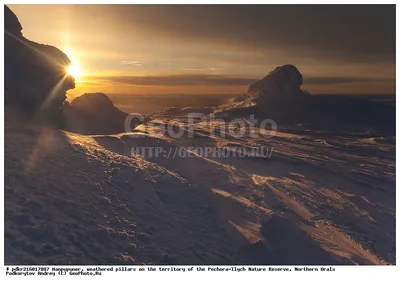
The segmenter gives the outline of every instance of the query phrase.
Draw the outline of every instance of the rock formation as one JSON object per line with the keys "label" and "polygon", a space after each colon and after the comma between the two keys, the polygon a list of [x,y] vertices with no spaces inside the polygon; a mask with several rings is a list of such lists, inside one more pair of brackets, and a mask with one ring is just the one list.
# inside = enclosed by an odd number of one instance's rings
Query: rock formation
{"label": "rock formation", "polygon": [[22,33],[22,27],[16,15],[5,5],[5,104],[21,111],[31,117],[39,118],[43,121],[52,123],[56,123],[60,126],[62,122],[62,113],[60,109],[66,98],[66,91],[75,87],[74,78],[66,74],[66,69],[70,63],[69,58],[61,51],[55,47],[34,42],[25,38]]}
{"label": "rock formation", "polygon": [[267,76],[260,80],[250,85],[248,88],[247,94],[253,97],[253,102],[258,103],[262,103],[274,101],[278,101],[291,100],[304,97],[308,95],[308,94],[300,89],[300,87],[303,83],[303,78],[301,74],[295,66],[291,65],[284,65],[278,67],[274,70],[270,72]]}
{"label": "rock formation", "polygon": [[[102,93],[87,93],[76,98],[70,103],[65,103],[63,110],[65,118],[66,130],[77,133],[84,134],[113,134],[125,132],[125,120],[128,114],[117,109],[107,95]],[[134,119],[131,124],[133,128],[142,122],[138,119]]]}
{"label": "rock formation", "polygon": [[347,132],[362,132],[379,133],[393,135],[395,132],[395,107],[388,105],[359,98],[342,95],[312,95],[300,88],[303,82],[303,76],[294,65],[285,65],[278,67],[272,71],[265,77],[249,86],[247,93],[248,98],[237,101],[230,105],[225,105],[220,107],[216,114],[217,117],[229,120],[236,118],[247,118],[253,115],[259,120],[268,119],[272,119],[278,124],[278,128],[286,127],[293,128],[301,124],[303,129],[307,128],[321,130]]}

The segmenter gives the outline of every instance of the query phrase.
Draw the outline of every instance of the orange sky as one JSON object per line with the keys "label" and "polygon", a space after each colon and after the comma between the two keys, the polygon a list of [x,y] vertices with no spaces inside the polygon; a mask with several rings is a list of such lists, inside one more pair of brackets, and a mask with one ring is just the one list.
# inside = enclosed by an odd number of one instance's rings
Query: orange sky
{"label": "orange sky", "polygon": [[77,78],[76,88],[68,93],[75,96],[88,92],[102,92],[110,94],[195,93],[203,94],[242,93],[250,83],[265,76],[278,65],[295,64],[305,78],[303,88],[314,94],[335,93],[382,93],[395,94],[394,25],[395,6],[337,6],[333,7],[303,6],[229,6],[213,5],[209,6],[131,5],[9,5],[21,22],[24,36],[31,40],[56,46],[65,52],[80,69],[81,76]]}

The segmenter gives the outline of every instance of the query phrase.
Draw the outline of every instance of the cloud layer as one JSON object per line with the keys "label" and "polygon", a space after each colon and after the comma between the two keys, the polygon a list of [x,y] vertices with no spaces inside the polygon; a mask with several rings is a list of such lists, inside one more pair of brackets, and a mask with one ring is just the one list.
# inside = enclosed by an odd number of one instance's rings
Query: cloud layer
{"label": "cloud layer", "polygon": [[129,7],[112,6],[114,12],[118,17],[119,22],[134,22],[150,33],[157,33],[158,36],[176,39],[219,43],[264,53],[268,53],[270,49],[289,50],[291,55],[302,55],[330,59],[351,61],[380,60],[394,59],[395,49],[395,5],[389,5],[156,5],[152,6],[140,5],[127,6]]}
{"label": "cloud layer", "polygon": [[128,86],[132,86],[132,91],[140,91],[153,85],[172,89],[189,85],[192,91],[212,93],[227,86],[223,93],[241,92],[243,87],[265,76],[278,65],[295,64],[303,75],[305,87],[315,93],[393,93],[395,88],[395,5],[9,5],[19,17],[27,38],[72,50],[71,58],[79,63],[85,73],[94,75],[86,79],[86,86],[94,91],[101,91],[123,86],[126,93],[130,91]]}
{"label": "cloud layer", "polygon": [[[166,75],[130,76],[90,76],[90,79],[112,83],[119,83],[127,85],[143,85],[166,86],[182,86],[180,85],[191,86],[207,85],[214,86],[222,86],[226,85],[235,86],[237,85],[244,86],[250,85],[261,78],[237,77],[232,77],[224,75],[208,74],[180,74],[178,75]],[[305,84],[324,85],[331,85],[347,83],[366,82],[385,82],[390,80],[385,78],[379,79],[374,79],[359,77],[350,78],[348,77],[309,77],[303,80]]]}

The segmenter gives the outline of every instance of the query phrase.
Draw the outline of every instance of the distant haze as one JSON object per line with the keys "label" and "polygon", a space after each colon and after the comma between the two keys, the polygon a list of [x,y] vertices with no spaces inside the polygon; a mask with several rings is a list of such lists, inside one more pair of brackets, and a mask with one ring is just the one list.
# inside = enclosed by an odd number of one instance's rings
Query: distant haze
{"label": "distant haze", "polygon": [[315,94],[334,93],[390,94],[395,93],[395,5],[218,5],[9,5],[21,22],[24,36],[37,42],[54,45],[66,52],[79,67],[81,76],[77,78],[77,86],[70,95],[79,95],[85,92],[96,92],[130,94],[138,93],[151,94],[172,94],[177,93],[200,94],[231,94],[244,92],[249,84],[263,77],[278,65],[295,64],[303,75],[304,81],[303,88]]}

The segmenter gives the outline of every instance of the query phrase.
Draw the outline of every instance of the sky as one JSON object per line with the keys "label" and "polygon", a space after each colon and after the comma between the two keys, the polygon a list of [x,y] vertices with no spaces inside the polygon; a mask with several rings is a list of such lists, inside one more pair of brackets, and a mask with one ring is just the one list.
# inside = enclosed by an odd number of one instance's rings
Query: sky
{"label": "sky", "polygon": [[23,35],[30,40],[55,46],[64,51],[73,62],[75,73],[80,73],[76,80],[76,88],[68,93],[74,96],[89,92],[102,92],[110,94],[244,94],[248,85],[264,77],[279,65],[294,64],[302,74],[304,82],[302,88],[314,94],[395,94],[395,5],[8,5],[18,17],[23,27]]}

